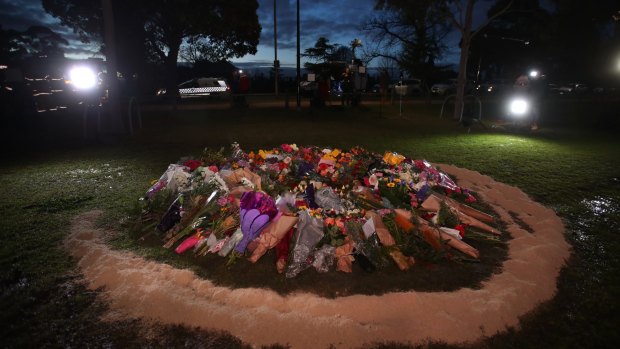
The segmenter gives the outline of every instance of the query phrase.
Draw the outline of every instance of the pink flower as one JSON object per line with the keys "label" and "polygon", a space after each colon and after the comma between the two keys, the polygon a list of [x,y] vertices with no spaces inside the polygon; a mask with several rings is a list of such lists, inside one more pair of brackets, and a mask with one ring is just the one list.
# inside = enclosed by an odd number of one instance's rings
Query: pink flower
{"label": "pink flower", "polygon": [[368,182],[369,186],[374,186],[375,188],[378,184],[378,179],[376,175],[374,174],[368,178]]}
{"label": "pink flower", "polygon": [[294,151],[292,146],[288,144],[282,144],[281,147],[284,151],[290,153]]}
{"label": "pink flower", "polygon": [[213,165],[209,166],[208,165],[208,169],[215,173],[219,171],[217,166]]}

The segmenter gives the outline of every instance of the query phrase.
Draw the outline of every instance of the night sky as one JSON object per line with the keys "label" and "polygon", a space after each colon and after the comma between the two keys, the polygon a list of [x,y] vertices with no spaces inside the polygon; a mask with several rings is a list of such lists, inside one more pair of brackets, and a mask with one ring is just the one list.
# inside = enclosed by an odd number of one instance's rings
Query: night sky
{"label": "night sky", "polygon": [[[355,38],[360,38],[363,43],[368,43],[368,39],[360,27],[373,12],[374,0],[300,0],[301,14],[301,50],[312,46],[320,36],[324,36],[332,42],[347,45]],[[70,28],[61,26],[59,20],[52,17],[43,10],[40,0],[0,0],[0,19],[3,29],[12,29],[23,30],[32,25],[44,25],[61,35],[71,43],[66,49],[66,56],[72,58],[84,58],[96,55],[98,43],[86,44],[80,42]],[[296,28],[296,0],[277,0],[278,57],[283,66],[295,66]],[[257,55],[231,60],[235,62],[253,63],[257,65],[271,65],[274,59],[273,40],[273,0],[258,0],[259,4],[258,14],[262,29]],[[491,1],[482,1],[479,6],[476,16],[477,20],[482,20]],[[443,63],[456,63],[457,49],[453,48],[446,53]],[[450,41],[454,45],[458,40],[457,35],[453,35]]]}

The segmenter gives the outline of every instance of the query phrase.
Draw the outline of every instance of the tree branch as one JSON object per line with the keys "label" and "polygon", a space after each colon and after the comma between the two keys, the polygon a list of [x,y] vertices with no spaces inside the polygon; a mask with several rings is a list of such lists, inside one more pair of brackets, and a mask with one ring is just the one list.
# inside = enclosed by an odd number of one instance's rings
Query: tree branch
{"label": "tree branch", "polygon": [[508,3],[505,7],[490,17],[472,33],[471,37],[472,39],[485,27],[491,22],[497,18],[505,13],[512,5],[514,1],[515,0],[512,0],[508,2]]}

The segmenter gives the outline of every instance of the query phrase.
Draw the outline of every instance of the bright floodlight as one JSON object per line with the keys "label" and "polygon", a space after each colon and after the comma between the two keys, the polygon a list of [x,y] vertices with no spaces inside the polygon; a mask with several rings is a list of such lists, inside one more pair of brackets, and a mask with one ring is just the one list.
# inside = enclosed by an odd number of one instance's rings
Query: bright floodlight
{"label": "bright floodlight", "polygon": [[515,115],[520,116],[521,116],[527,113],[529,106],[527,101],[523,99],[516,99],[511,101],[510,106],[510,112]]}
{"label": "bright floodlight", "polygon": [[535,70],[531,70],[533,71],[530,71],[529,76],[533,78],[534,78],[538,77],[539,73],[539,72]]}
{"label": "bright floodlight", "polygon": [[72,84],[78,89],[87,90],[85,89],[90,89],[96,86],[97,81],[97,77],[94,71],[87,67],[76,67],[71,70],[69,74]]}

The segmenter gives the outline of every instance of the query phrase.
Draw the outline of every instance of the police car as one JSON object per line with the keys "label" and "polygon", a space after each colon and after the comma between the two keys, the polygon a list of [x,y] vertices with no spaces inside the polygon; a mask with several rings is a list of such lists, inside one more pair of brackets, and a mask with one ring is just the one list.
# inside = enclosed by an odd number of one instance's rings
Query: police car
{"label": "police car", "polygon": [[[230,94],[230,88],[223,78],[217,78],[204,77],[200,78],[196,78],[182,83],[178,85],[179,95],[182,98],[214,97],[226,96]],[[162,96],[166,94],[166,89],[162,88],[157,91],[157,96]]]}

